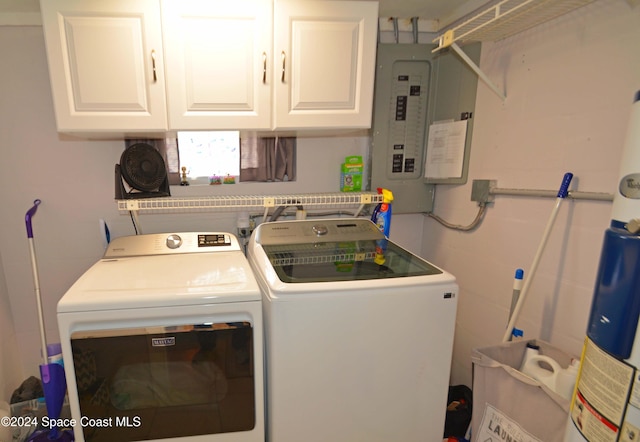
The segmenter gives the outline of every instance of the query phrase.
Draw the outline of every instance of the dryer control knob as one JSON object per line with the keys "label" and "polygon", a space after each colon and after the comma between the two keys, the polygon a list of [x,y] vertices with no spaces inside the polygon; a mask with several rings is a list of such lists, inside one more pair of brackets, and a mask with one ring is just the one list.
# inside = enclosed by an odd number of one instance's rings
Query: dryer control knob
{"label": "dryer control knob", "polygon": [[171,249],[175,249],[179,248],[182,244],[182,240],[180,236],[176,234],[172,234],[167,237],[166,242],[167,247]]}

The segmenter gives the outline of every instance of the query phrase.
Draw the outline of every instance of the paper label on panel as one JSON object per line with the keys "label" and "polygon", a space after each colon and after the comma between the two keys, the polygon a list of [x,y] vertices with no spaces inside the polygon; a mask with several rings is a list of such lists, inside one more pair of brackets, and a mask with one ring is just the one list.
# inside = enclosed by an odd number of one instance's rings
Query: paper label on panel
{"label": "paper label on panel", "polygon": [[458,178],[462,177],[467,128],[468,119],[460,121],[442,122],[435,123],[430,126],[427,149],[427,155],[425,163],[425,178],[437,179],[450,178]]}

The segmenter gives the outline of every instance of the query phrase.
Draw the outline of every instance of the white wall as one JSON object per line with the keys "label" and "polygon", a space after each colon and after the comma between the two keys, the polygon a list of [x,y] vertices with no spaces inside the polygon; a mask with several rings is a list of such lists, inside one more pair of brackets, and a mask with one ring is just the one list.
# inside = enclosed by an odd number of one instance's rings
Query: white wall
{"label": "white wall", "polygon": [[[496,179],[498,187],[558,190],[565,171],[575,174],[571,189],[612,193],[616,190],[621,152],[634,95],[640,88],[640,7],[631,8],[625,1],[601,0],[553,21],[499,42],[483,45],[480,67],[508,95],[504,104],[484,83],[479,83],[468,185],[460,186],[439,186],[436,192],[435,213],[458,224],[471,222],[478,207],[470,201],[472,179]],[[518,267],[524,268],[526,277],[556,199],[497,196],[478,229],[470,234],[447,230],[428,218],[424,219],[423,255],[458,276],[460,292],[451,383],[471,385],[471,349],[500,343],[505,329],[511,300],[514,270]],[[578,357],[584,339],[603,235],[609,224],[611,203],[567,200],[563,203],[518,322],[528,338],[541,338]]]}
{"label": "white wall", "polygon": [[43,201],[33,219],[36,252],[39,264],[40,278],[49,342],[58,342],[54,308],[60,296],[90,263],[100,256],[99,236],[96,225],[98,217],[113,218],[117,216],[113,202],[113,166],[122,148],[119,144],[104,142],[61,141],[55,131],[42,32],[40,27],[0,27],[0,53],[3,63],[0,86],[0,130],[2,134],[0,170],[0,225],[0,251],[19,352],[6,353],[2,356],[18,362],[23,377],[37,374],[40,361],[39,329],[24,216],[37,197]]}
{"label": "white wall", "polygon": [[[34,235],[43,301],[48,342],[59,342],[55,313],[57,302],[77,278],[100,257],[103,251],[97,222],[101,217],[107,221],[113,237],[135,234],[129,216],[118,213],[114,199],[114,165],[118,162],[124,146],[123,141],[87,141],[56,134],[42,27],[0,27],[0,57],[3,67],[0,77],[0,199],[0,259],[3,264],[6,285],[0,277],[0,319],[13,318],[15,329],[14,340],[10,321],[1,321],[0,400],[30,374],[39,376],[40,350],[39,329],[24,217],[36,198],[43,200],[33,219]],[[232,189],[228,186],[204,186],[200,189],[173,187],[174,195],[219,193],[225,191],[248,194],[338,192],[340,166],[347,155],[366,155],[369,139],[366,132],[361,131],[341,136],[299,139],[297,181],[292,183],[256,184],[236,184]],[[175,231],[234,231],[236,224],[237,212],[160,215],[144,215],[140,217],[144,233]]]}
{"label": "white wall", "polygon": [[14,357],[17,355],[16,339],[13,319],[11,313],[8,293],[6,287],[4,273],[2,269],[2,258],[0,254],[0,407],[3,401],[8,402],[12,392],[19,385],[22,380],[22,376],[21,367],[18,358]]}

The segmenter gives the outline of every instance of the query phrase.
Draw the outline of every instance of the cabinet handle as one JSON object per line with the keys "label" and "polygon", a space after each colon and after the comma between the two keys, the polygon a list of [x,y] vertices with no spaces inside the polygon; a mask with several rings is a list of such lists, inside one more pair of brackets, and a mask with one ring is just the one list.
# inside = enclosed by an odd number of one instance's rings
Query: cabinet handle
{"label": "cabinet handle", "polygon": [[281,82],[284,83],[285,81],[285,75],[286,59],[286,55],[284,51],[281,52],[282,62],[282,69]]}
{"label": "cabinet handle", "polygon": [[151,52],[152,68],[153,78],[153,82],[156,83],[157,81],[156,63],[155,50],[152,50]]}
{"label": "cabinet handle", "polygon": [[266,84],[267,72],[267,56],[266,52],[263,52],[262,57],[263,55],[263,84]]}

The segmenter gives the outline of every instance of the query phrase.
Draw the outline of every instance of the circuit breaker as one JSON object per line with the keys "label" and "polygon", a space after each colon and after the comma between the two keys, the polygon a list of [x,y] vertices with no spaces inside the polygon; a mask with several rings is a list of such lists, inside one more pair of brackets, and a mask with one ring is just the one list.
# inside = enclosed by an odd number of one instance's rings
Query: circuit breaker
{"label": "circuit breaker", "polygon": [[418,166],[423,162],[425,129],[427,120],[427,106],[431,65],[426,61],[412,61],[400,60],[392,64],[391,83],[391,97],[389,101],[391,117],[389,121],[389,144],[391,148],[387,150],[387,176],[393,179],[410,178],[418,178],[422,169]]}

